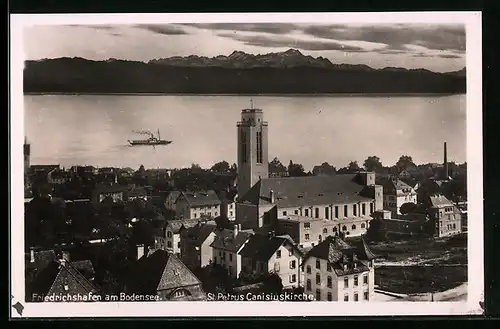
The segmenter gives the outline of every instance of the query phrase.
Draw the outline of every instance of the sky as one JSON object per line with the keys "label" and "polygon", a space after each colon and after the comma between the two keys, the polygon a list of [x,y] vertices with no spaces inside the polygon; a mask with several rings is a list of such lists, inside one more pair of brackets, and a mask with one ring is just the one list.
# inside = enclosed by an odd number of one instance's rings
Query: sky
{"label": "sky", "polygon": [[229,55],[235,50],[253,54],[260,54],[285,51],[291,48],[300,50],[304,55],[327,58],[334,64],[364,64],[374,68],[399,67],[411,69],[422,68],[437,72],[457,71],[465,67],[465,25],[397,24],[379,24],[375,25],[341,24],[243,23],[206,23],[201,24],[83,25],[50,25],[25,27],[24,34],[25,60],[65,57],[79,57],[95,60],[105,60],[111,58],[146,62],[153,59],[194,55],[212,57],[220,55]]}

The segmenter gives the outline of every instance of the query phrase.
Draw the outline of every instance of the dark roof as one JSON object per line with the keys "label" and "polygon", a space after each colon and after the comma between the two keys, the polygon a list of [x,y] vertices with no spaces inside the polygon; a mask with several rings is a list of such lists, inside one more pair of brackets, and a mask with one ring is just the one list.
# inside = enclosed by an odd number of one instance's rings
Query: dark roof
{"label": "dark roof", "polygon": [[225,250],[232,252],[238,252],[239,250],[247,241],[252,235],[252,233],[243,231],[238,232],[235,238],[233,230],[223,229],[225,230],[217,230],[214,242],[210,245],[214,248]]}
{"label": "dark roof", "polygon": [[167,198],[167,199],[172,200],[174,201],[172,202],[175,202],[181,193],[180,191],[172,191],[168,193]]}
{"label": "dark roof", "polygon": [[336,236],[328,236],[325,240],[315,246],[308,252],[304,258],[304,262],[311,257],[327,260],[330,265],[338,276],[363,272],[370,270],[359,260],[372,260],[376,257],[369,248],[363,238],[360,241],[356,246],[352,246]]}
{"label": "dark roof", "polygon": [[453,202],[452,202],[443,195],[438,194],[440,195],[435,195],[429,196],[429,200],[432,207],[439,207],[448,206],[452,206],[454,205]]}
{"label": "dark roof", "polygon": [[360,195],[367,188],[363,184],[359,184],[357,180],[357,174],[339,174],[331,176],[282,177],[261,179],[241,198],[240,202],[258,205],[270,205],[270,192],[274,191],[275,203],[282,208],[304,206],[314,204],[326,204],[364,201],[372,199]]}
{"label": "dark roof", "polygon": [[83,260],[79,261],[75,261],[71,262],[71,265],[82,274],[85,278],[90,279],[88,280],[93,279],[95,275],[95,271],[92,262],[89,260]]}
{"label": "dark roof", "polygon": [[132,189],[131,189],[127,192],[127,196],[129,197],[138,196],[142,196],[147,195],[147,192],[145,188],[143,187],[137,187]]}
{"label": "dark roof", "polygon": [[28,268],[36,269],[37,270],[41,270],[53,261],[57,259],[54,250],[41,250],[43,251],[34,252],[34,261],[33,263],[29,262],[28,264]]}
{"label": "dark roof", "polygon": [[384,192],[388,190],[398,190],[411,189],[412,187],[402,180],[398,178],[385,178],[383,179],[377,180],[377,184],[379,184],[383,186],[385,191]]}
{"label": "dark roof", "polygon": [[128,282],[128,287],[130,291],[140,294],[156,294],[157,291],[182,287],[197,285],[201,283],[197,277],[175,256],[163,250],[157,250],[148,256],[143,256],[132,266]]}
{"label": "dark roof", "polygon": [[61,165],[57,164],[49,164],[47,165],[31,165],[30,168],[31,170],[36,171],[44,171],[48,172],[53,170],[55,169],[59,169]]}
{"label": "dark roof", "polygon": [[[61,263],[57,261],[53,261],[38,273],[29,287],[30,293],[36,293],[40,295],[63,294],[86,294],[90,292],[97,292],[97,290],[90,281],[71,264],[67,262]],[[63,286],[68,286],[69,290],[65,290]]]}
{"label": "dark roof", "polygon": [[282,245],[287,243],[300,252],[295,246],[292,239],[290,237],[282,236],[272,236],[260,234],[256,234],[250,237],[250,238],[243,248],[239,253],[241,256],[250,258],[256,260],[264,261],[268,261],[270,258]]}
{"label": "dark roof", "polygon": [[129,186],[127,186],[116,184],[118,185],[108,186],[99,186],[95,189],[97,193],[115,193],[124,192],[130,189]]}
{"label": "dark roof", "polygon": [[195,238],[196,240],[197,245],[201,245],[207,239],[209,235],[217,229],[217,226],[212,224],[198,223],[196,226],[188,228],[183,232],[184,235]]}
{"label": "dark roof", "polygon": [[182,192],[188,203],[191,207],[193,207],[219,205],[221,204],[221,202],[218,196],[215,191],[211,190],[208,191],[204,192]]}

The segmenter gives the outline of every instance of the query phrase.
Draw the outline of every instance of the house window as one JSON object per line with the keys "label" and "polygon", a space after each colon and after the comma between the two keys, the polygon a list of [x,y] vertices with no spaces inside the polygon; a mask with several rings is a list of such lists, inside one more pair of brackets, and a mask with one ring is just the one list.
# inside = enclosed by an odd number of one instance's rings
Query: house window
{"label": "house window", "polygon": [[229,261],[233,261],[233,254],[230,253],[229,256]]}
{"label": "house window", "polygon": [[240,130],[240,142],[241,148],[240,155],[242,163],[246,163],[247,161],[247,147],[246,132],[242,130]]}
{"label": "house window", "polygon": [[374,211],[374,204],[372,203],[370,203],[370,213],[371,215]]}
{"label": "house window", "polygon": [[356,229],[356,225],[353,224],[351,228],[353,229],[351,230],[355,230]]}
{"label": "house window", "polygon": [[262,132],[258,132],[256,133],[257,147],[257,163],[262,163],[262,158],[263,160],[262,153],[263,155],[262,148]]}
{"label": "house window", "polygon": [[319,300],[317,301],[321,300],[321,291],[320,289],[316,289],[316,300]]}
{"label": "house window", "polygon": [[233,211],[230,211],[230,216],[233,216]]}
{"label": "house window", "polygon": [[333,233],[337,232],[337,227],[333,227],[332,231]]}
{"label": "house window", "polygon": [[327,228],[324,228],[323,231],[324,234],[327,234],[328,232]]}
{"label": "house window", "polygon": [[296,262],[297,261],[293,260],[291,261],[290,262],[290,269],[295,269],[296,267]]}
{"label": "house window", "polygon": [[174,296],[177,297],[184,297],[185,295],[185,291],[183,290],[179,290],[175,292]]}
{"label": "house window", "polygon": [[316,261],[316,269],[321,269],[321,263],[319,259],[317,260]]}
{"label": "house window", "polygon": [[354,285],[355,287],[358,286],[358,277],[356,274],[354,277]]}
{"label": "house window", "polygon": [[194,213],[194,216],[192,217],[196,218],[197,217],[197,213]]}
{"label": "house window", "polygon": [[172,237],[172,232],[171,231],[167,231],[167,237],[170,238]]}
{"label": "house window", "polygon": [[172,242],[170,241],[167,242],[167,247],[170,248],[172,248]]}
{"label": "house window", "polygon": [[293,256],[293,250],[289,250],[289,256]]}
{"label": "house window", "polygon": [[309,222],[305,222],[304,224],[304,228],[310,228],[310,223]]}
{"label": "house window", "polygon": [[332,268],[330,263],[328,261],[327,264],[327,270],[328,272],[332,272]]}
{"label": "house window", "polygon": [[342,231],[347,231],[347,227],[345,225],[342,227]]}
{"label": "house window", "polygon": [[348,277],[344,277],[344,288],[348,288],[349,286],[349,284]]}
{"label": "house window", "polygon": [[325,207],[325,218],[328,219],[329,219],[329,208],[327,207]]}
{"label": "house window", "polygon": [[335,218],[339,218],[339,207],[337,206],[335,206]]}
{"label": "house window", "polygon": [[306,290],[310,290],[309,291],[312,289],[311,286],[311,280],[309,279],[307,279],[306,286]]}
{"label": "house window", "polygon": [[297,215],[298,215],[299,211],[298,210],[294,210],[294,214]]}
{"label": "house window", "polygon": [[279,262],[275,262],[274,265],[274,272],[279,273],[280,271],[280,264]]}
{"label": "house window", "polygon": [[327,286],[328,288],[332,288],[332,278],[333,277],[329,276],[327,278]]}
{"label": "house window", "polygon": [[225,261],[226,258],[226,254],[227,253],[223,252],[223,257]]}
{"label": "house window", "polygon": [[329,292],[327,294],[327,299],[328,301],[332,301],[333,300],[332,295],[332,294],[333,293]]}
{"label": "house window", "polygon": [[304,214],[307,218],[309,215],[309,209],[305,209],[304,212]]}
{"label": "house window", "polygon": [[359,300],[357,291],[355,294],[354,292],[354,301],[358,301]]}
{"label": "house window", "polygon": [[369,293],[370,292],[366,291],[364,293],[364,300],[369,300]]}
{"label": "house window", "polygon": [[344,205],[344,217],[348,217],[348,206],[346,205]]}
{"label": "house window", "polygon": [[289,282],[291,283],[295,283],[296,281],[296,275],[294,274],[289,277]]}
{"label": "house window", "polygon": [[310,237],[309,238],[309,234],[305,234],[305,240],[308,241]]}
{"label": "house window", "polygon": [[283,211],[282,214],[283,212],[283,216],[287,216],[287,211]]}
{"label": "house window", "polygon": [[321,284],[321,277],[319,273],[317,273],[316,276],[316,283],[317,285]]}
{"label": "house window", "polygon": [[320,243],[322,240],[322,235],[319,235],[318,239]]}
{"label": "house window", "polygon": [[281,258],[281,250],[277,250],[279,251],[276,251],[276,257],[277,259]]}
{"label": "house window", "polygon": [[232,274],[232,266],[229,266],[228,269],[229,274]]}
{"label": "house window", "polygon": [[319,218],[319,208],[315,208],[315,218]]}
{"label": "house window", "polygon": [[344,296],[344,301],[347,301],[345,302],[349,301],[349,295],[347,294],[345,295]]}
{"label": "house window", "polygon": [[365,228],[365,224],[363,222],[361,225],[362,230],[363,229]]}
{"label": "house window", "polygon": [[366,284],[364,285],[368,284],[368,275],[364,275],[363,278],[363,284]]}
{"label": "house window", "polygon": [[311,274],[311,266],[309,265],[307,265],[306,269],[306,273]]}
{"label": "house window", "polygon": [[362,215],[366,215],[366,205],[364,202],[361,206]]}
{"label": "house window", "polygon": [[357,216],[357,206],[355,203],[353,206],[353,216]]}

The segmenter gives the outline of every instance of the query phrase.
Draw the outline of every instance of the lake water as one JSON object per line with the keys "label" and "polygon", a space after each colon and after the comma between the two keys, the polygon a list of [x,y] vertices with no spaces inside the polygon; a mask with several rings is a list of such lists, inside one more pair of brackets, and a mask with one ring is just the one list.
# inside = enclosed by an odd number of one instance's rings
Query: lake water
{"label": "lake water", "polygon": [[[25,132],[31,144],[31,164],[59,163],[64,166],[79,165],[112,166],[137,168],[142,164],[147,168],[177,168],[197,163],[205,168],[220,160],[236,163],[236,123],[240,118],[240,109],[250,107],[249,96],[97,95],[24,95]],[[360,96],[253,96],[254,107],[262,108],[269,125],[269,158],[278,157],[285,165],[291,160],[303,164],[306,170],[326,161],[339,168],[354,160],[361,164],[370,155],[379,156],[384,165],[393,165],[401,155],[411,155],[415,163],[442,162],[444,140],[448,145],[448,160],[462,162],[466,160],[466,95],[445,96],[366,97]],[[127,140],[145,137],[133,134],[134,130],[155,130],[159,128],[163,139],[174,140],[169,146],[128,146]]]}

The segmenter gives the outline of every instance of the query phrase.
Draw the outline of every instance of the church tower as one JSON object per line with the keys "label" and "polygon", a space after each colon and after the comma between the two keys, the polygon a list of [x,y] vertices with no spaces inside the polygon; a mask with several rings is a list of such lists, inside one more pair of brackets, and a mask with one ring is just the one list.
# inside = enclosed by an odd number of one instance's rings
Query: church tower
{"label": "church tower", "polygon": [[241,113],[241,121],[237,122],[238,144],[237,148],[238,154],[237,158],[238,164],[238,174],[237,178],[238,182],[237,188],[238,192],[238,198],[242,198],[251,187],[261,179],[268,178],[268,123],[263,118],[263,111],[260,109],[253,109],[253,103],[250,109],[243,109]]}

